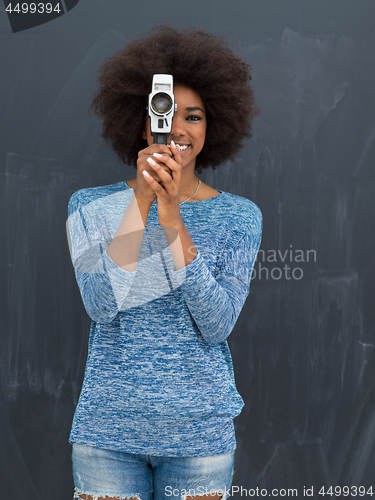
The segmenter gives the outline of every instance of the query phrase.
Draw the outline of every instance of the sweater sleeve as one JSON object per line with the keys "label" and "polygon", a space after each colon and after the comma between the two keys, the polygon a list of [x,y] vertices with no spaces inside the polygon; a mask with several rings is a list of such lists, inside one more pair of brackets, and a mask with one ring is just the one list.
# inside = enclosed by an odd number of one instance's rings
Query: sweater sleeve
{"label": "sweater sleeve", "polygon": [[224,249],[219,256],[214,277],[211,273],[206,264],[202,255],[199,251],[195,259],[183,268],[173,272],[175,278],[180,279],[184,297],[191,315],[205,340],[209,344],[224,341],[232,331],[248,295],[249,291],[252,273],[261,240],[262,224],[262,214],[257,206],[257,211],[244,234],[243,228],[231,232]]}
{"label": "sweater sleeve", "polygon": [[110,323],[118,313],[129,291],[137,270],[129,272],[116,265],[108,255],[106,250],[111,240],[109,233],[105,223],[94,209],[92,204],[83,204],[80,199],[81,191],[77,191],[70,199],[68,209],[67,232],[68,242],[75,274],[83,302],[88,315],[95,321],[101,323]]}

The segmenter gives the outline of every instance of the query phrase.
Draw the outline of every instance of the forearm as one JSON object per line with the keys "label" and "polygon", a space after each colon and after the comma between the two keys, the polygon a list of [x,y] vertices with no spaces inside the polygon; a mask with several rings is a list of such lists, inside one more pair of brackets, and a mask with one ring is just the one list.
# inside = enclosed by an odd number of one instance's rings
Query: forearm
{"label": "forearm", "polygon": [[198,251],[195,246],[193,240],[192,240],[188,231],[182,220],[179,223],[172,227],[168,226],[163,226],[174,263],[176,271],[183,268],[193,261],[197,255]]}
{"label": "forearm", "polygon": [[[197,250],[193,244],[189,247],[189,239],[184,237],[184,232],[180,231],[181,241],[185,243],[186,266],[188,266],[185,271],[182,267],[176,268],[174,277],[180,284],[184,299],[191,315],[201,334],[208,343],[221,342],[226,339],[231,332],[236,322],[248,295],[253,267],[260,242],[261,228],[261,218],[258,225],[256,221],[251,229],[241,236],[242,229],[228,235],[226,249],[220,253],[220,258],[216,263],[215,268],[212,272],[199,251],[194,259],[192,253]],[[182,249],[180,254],[174,255],[171,250],[174,261],[181,257]]]}
{"label": "forearm", "polygon": [[187,269],[177,270],[174,277],[180,285],[184,300],[194,321],[205,341],[209,344],[224,341],[231,332],[237,320],[238,316],[248,294],[248,287],[234,277],[219,274],[214,277],[200,252],[197,257],[192,261]]}
{"label": "forearm", "polygon": [[107,248],[107,254],[118,266],[127,271],[131,272],[136,269],[140,249],[151,204],[137,198],[134,194],[123,216],[116,233],[113,239]]}

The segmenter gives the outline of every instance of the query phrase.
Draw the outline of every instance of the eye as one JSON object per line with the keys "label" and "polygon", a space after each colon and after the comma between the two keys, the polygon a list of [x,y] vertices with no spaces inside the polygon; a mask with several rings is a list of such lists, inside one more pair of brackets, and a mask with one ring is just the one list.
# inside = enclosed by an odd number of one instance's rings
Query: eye
{"label": "eye", "polygon": [[189,115],[186,119],[189,121],[198,121],[202,120],[202,117],[198,115]]}

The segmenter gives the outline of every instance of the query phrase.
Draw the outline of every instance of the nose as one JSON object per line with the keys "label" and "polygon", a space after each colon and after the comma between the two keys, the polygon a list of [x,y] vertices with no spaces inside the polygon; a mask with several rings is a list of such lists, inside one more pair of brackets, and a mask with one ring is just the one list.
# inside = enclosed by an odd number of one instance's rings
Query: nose
{"label": "nose", "polygon": [[175,114],[173,118],[172,125],[171,134],[169,135],[176,137],[180,137],[184,135],[185,133],[184,120],[177,114]]}

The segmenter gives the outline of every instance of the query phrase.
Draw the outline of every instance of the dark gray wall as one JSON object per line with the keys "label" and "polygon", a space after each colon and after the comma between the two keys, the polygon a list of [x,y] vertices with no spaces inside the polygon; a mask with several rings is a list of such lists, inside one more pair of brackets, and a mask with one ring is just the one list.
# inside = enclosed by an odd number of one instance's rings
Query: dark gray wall
{"label": "dark gray wall", "polygon": [[203,173],[202,180],[215,187],[253,200],[261,208],[264,218],[263,239],[249,298],[229,339],[235,366],[237,385],[247,405],[235,422],[238,441],[233,485],[244,488],[296,488],[301,498],[304,488],[314,487],[314,499],[320,486],[372,486],[375,463],[375,408],[374,253],[375,67],[374,0],[215,0],[180,2],[173,1],[82,0],[70,12],[49,23],[13,34],[4,10],[0,16],[0,205],[1,230],[0,305],[0,499],[63,500],[73,497],[68,435],[83,376],[89,325],[74,278],[65,232],[68,198],[77,189],[131,179],[136,171],[121,163],[100,137],[100,122],[86,117],[90,97],[96,88],[95,71],[113,51],[162,22],[181,28],[195,26],[229,38],[233,49],[251,63],[256,97],[261,113],[254,124],[254,133],[234,162]]}

